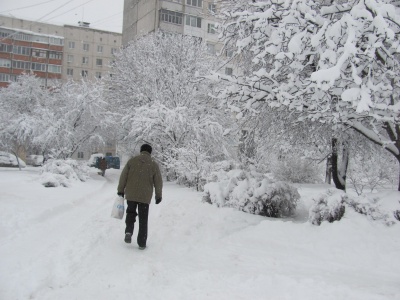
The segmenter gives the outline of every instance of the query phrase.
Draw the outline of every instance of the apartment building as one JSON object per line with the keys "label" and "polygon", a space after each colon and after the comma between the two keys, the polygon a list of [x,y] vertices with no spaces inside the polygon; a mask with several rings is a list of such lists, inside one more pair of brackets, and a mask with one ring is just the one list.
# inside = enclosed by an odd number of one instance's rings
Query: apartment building
{"label": "apartment building", "polygon": [[75,80],[85,77],[92,79],[96,78],[100,79],[104,76],[109,76],[109,64],[112,62],[114,53],[121,47],[122,34],[89,28],[87,23],[82,23],[79,26],[64,25],[64,51],[63,64],[64,68],[62,74],[63,79],[71,78]]}
{"label": "apartment building", "polygon": [[[124,0],[124,7],[122,45],[125,46],[138,35],[146,34],[159,29],[166,31],[173,32],[199,37],[206,41],[209,52],[213,54],[221,53],[222,45],[218,40],[218,35],[215,29],[217,21],[214,16],[219,8],[218,1],[214,0]],[[225,74],[232,75],[234,69],[233,66],[228,64],[225,69]],[[222,54],[229,57],[232,53],[228,51]]]}
{"label": "apartment building", "polygon": [[67,25],[61,26],[45,23],[26,20],[0,15],[0,87],[6,86],[20,74],[24,72],[32,72],[43,79],[43,85],[48,87],[54,79],[65,81],[69,79],[80,80],[83,76],[89,79],[100,78],[109,74],[109,65],[113,58],[113,54],[121,47],[122,34],[90,28],[88,23],[82,22],[77,26]]}
{"label": "apartment building", "polygon": [[38,33],[28,30],[15,30],[9,27],[0,26],[0,87],[6,87],[11,81],[15,81],[18,75],[28,72],[33,73],[42,80],[43,86],[47,86],[52,80],[61,80],[61,75],[64,38],[61,36]]}

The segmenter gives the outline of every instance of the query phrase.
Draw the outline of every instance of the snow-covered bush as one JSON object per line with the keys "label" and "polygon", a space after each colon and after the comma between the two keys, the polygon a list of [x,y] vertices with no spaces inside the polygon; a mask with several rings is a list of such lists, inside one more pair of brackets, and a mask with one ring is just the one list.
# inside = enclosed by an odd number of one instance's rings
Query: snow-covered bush
{"label": "snow-covered bush", "polygon": [[254,171],[247,171],[235,169],[227,172],[223,170],[216,172],[212,175],[214,182],[207,183],[204,187],[203,201],[221,207],[231,207],[246,212],[263,216],[279,218],[292,216],[296,210],[297,202],[301,198],[296,188],[285,182],[274,182],[266,178],[265,176]]}
{"label": "snow-covered bush", "polygon": [[396,220],[400,221],[400,210],[397,210],[393,212],[393,214]]}
{"label": "snow-covered bush", "polygon": [[372,192],[378,188],[389,185],[394,186],[397,179],[397,167],[395,159],[388,154],[376,151],[372,152],[364,153],[364,155],[359,154],[352,157],[350,161],[350,166],[347,175],[347,181],[352,189],[360,196],[368,188],[369,192]]}
{"label": "snow-covered bush", "polygon": [[84,164],[71,159],[64,160],[54,159],[49,159],[44,165],[41,171],[40,183],[46,187],[59,187],[57,186],[70,187],[72,182],[81,181],[86,181],[89,177],[89,168]]}
{"label": "snow-covered bush", "polygon": [[345,212],[345,206],[344,204],[347,197],[346,193],[340,190],[328,189],[324,194],[320,195],[318,199],[314,199],[315,203],[311,207],[309,211],[309,220],[312,224],[316,225],[320,225],[323,221],[327,221],[331,223],[335,221],[339,221],[343,216]]}
{"label": "snow-covered bush", "polygon": [[294,183],[315,183],[321,181],[321,175],[320,171],[317,166],[313,163],[309,161],[295,156],[291,156],[293,157],[286,158],[273,164],[272,168],[272,172],[274,176],[277,180],[284,181],[288,181]]}
{"label": "snow-covered bush", "polygon": [[394,215],[390,212],[382,209],[379,203],[380,199],[376,197],[370,197],[362,195],[354,198],[349,197],[347,200],[347,204],[356,211],[356,212],[366,216],[368,219],[373,220],[381,221],[385,224],[389,226],[394,224],[395,222],[393,219]]}
{"label": "snow-covered bush", "polygon": [[395,223],[395,219],[399,220],[396,216],[396,211],[392,213],[390,210],[383,209],[379,203],[380,199],[375,197],[361,196],[352,197],[342,190],[330,189],[317,198],[309,211],[309,221],[315,225],[319,225],[324,221],[332,222],[340,220],[348,209],[352,209],[358,213],[366,216],[369,220],[380,221],[389,226],[393,225]]}

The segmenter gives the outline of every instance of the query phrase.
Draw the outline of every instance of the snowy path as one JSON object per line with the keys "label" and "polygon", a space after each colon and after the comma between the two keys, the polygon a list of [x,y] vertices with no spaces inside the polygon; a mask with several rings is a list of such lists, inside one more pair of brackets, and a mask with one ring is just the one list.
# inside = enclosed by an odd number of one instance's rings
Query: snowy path
{"label": "snowy path", "polygon": [[[119,171],[110,169],[104,178],[94,175],[92,181],[69,188],[44,189],[37,183],[37,170],[29,169],[20,172],[8,169],[0,169],[0,187],[3,192],[0,197],[0,300],[28,299],[265,299],[400,299],[400,261],[397,256],[400,250],[399,225],[388,228],[378,224],[372,224],[358,216],[336,223],[316,227],[306,223],[268,219],[227,209],[220,209],[201,202],[201,194],[170,183],[165,184],[163,202],[159,205],[150,205],[148,249],[140,251],[134,241],[129,245],[123,242],[124,222],[110,218],[112,202],[115,195]],[[315,191],[308,189],[301,194],[307,197]]]}

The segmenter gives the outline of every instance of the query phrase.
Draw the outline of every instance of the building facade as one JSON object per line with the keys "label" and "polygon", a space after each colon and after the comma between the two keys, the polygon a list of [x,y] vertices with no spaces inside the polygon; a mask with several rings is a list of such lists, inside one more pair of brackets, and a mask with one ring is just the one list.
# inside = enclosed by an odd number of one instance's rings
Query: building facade
{"label": "building facade", "polygon": [[[122,45],[125,46],[137,36],[149,33],[159,29],[164,31],[173,32],[194,36],[206,41],[208,50],[212,54],[220,54],[226,57],[230,57],[232,53],[228,51],[221,52],[223,47],[222,43],[218,41],[218,34],[215,29],[217,22],[215,15],[219,8],[219,1],[213,0],[124,0],[123,30],[122,37]],[[231,75],[235,73],[235,69],[232,64],[228,63],[225,68],[225,74]]]}
{"label": "building facade", "polygon": [[42,34],[26,30],[16,30],[6,27],[0,27],[0,87],[6,87],[11,81],[15,81],[18,75],[29,72],[34,74],[39,77],[42,81],[43,86],[47,86],[52,80],[61,80],[63,49],[63,42],[64,38],[62,36]]}
{"label": "building facade", "polygon": [[122,35],[119,33],[110,32],[94,29],[84,26],[76,26],[64,25],[64,50],[62,79],[66,79],[70,78],[76,80],[85,77],[92,79],[96,78],[100,79],[104,76],[109,76],[110,67],[109,66],[113,59],[113,55],[121,46]]}
{"label": "building facade", "polygon": [[109,65],[113,58],[113,53],[121,47],[122,34],[90,28],[89,24],[81,22],[80,26],[66,25],[62,26],[14,18],[0,15],[0,87],[6,86],[21,73],[33,73],[43,80],[43,86],[49,86],[54,79],[65,81],[69,79],[79,80],[83,77],[90,79],[99,78],[108,75],[110,70]]}

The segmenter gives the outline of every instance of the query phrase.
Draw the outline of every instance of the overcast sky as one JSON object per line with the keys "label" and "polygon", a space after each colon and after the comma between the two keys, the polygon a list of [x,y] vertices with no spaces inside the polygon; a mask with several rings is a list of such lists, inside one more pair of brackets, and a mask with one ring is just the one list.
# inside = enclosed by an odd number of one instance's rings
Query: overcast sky
{"label": "overcast sky", "polygon": [[78,21],[90,22],[90,27],[105,30],[122,33],[123,7],[124,0],[0,0],[0,14],[14,17],[24,19],[60,25],[66,24],[73,25],[78,25]]}

